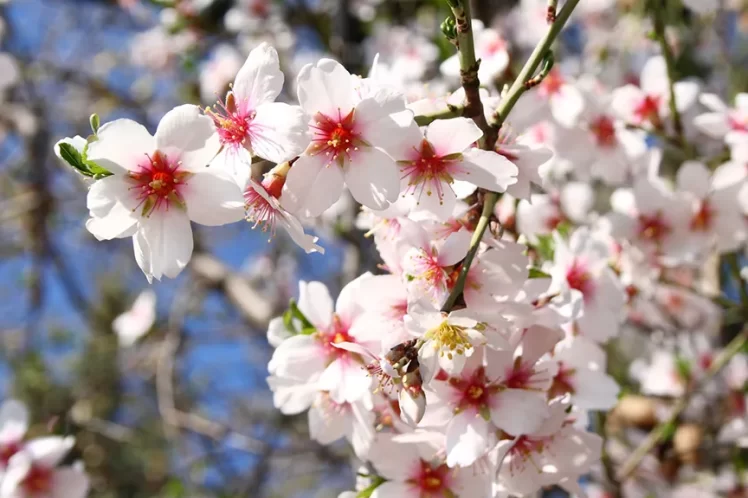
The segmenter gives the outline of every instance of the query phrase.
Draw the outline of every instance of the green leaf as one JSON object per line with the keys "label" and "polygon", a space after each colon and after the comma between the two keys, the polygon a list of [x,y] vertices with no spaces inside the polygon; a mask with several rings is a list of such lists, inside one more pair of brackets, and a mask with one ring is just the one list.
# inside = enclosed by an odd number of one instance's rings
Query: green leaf
{"label": "green leaf", "polygon": [[530,268],[529,271],[528,278],[530,279],[549,278],[553,278],[548,274],[536,268]]}
{"label": "green leaf", "polygon": [[357,494],[355,498],[369,498],[372,494],[376,488],[378,488],[386,480],[379,476],[372,476],[372,484]]}
{"label": "green leaf", "polygon": [[564,239],[568,239],[572,228],[572,224],[568,221],[563,221],[557,225],[555,229]]}
{"label": "green leaf", "polygon": [[289,303],[289,310],[292,314],[293,318],[298,319],[302,324],[303,329],[310,328],[314,329],[315,327],[311,322],[303,313],[298,307],[295,299],[291,299]]}
{"label": "green leaf", "polygon": [[58,144],[60,152],[60,155],[66,163],[86,176],[94,176],[80,152],[72,145],[68,143],[62,142]]}
{"label": "green leaf", "polygon": [[677,428],[677,423],[673,422],[668,423],[663,429],[661,440],[664,442],[670,441],[673,437],[675,433]]}
{"label": "green leaf", "polygon": [[555,248],[555,241],[551,235],[537,235],[538,242],[535,246],[535,249],[542,260],[548,261],[553,260],[554,256]]}
{"label": "green leaf", "polygon": [[691,365],[687,358],[677,355],[675,359],[675,366],[679,376],[686,382],[691,378]]}
{"label": "green leaf", "polygon": [[316,328],[314,327],[304,327],[300,333],[302,335],[311,335],[317,332]]}

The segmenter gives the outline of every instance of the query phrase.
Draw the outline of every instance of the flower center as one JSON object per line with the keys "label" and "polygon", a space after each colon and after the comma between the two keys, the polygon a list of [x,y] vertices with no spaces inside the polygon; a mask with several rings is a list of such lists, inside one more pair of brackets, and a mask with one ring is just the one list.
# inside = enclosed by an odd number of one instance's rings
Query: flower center
{"label": "flower center", "polygon": [[[449,475],[449,468],[444,464],[437,467],[432,467],[430,463],[421,460],[421,466],[419,474],[414,480],[426,497],[447,496]],[[424,498],[423,494],[420,496]]]}
{"label": "flower center", "polygon": [[249,134],[251,121],[254,117],[254,113],[248,113],[240,111],[236,104],[233,93],[229,92],[226,103],[219,101],[215,109],[207,108],[205,114],[212,119],[222,144],[227,145],[235,145],[244,144]]}
{"label": "flower center", "polygon": [[589,127],[594,136],[598,146],[605,148],[613,147],[617,144],[616,131],[613,120],[607,116],[601,115],[596,118],[590,123]]}
{"label": "flower center", "polygon": [[648,120],[655,124],[659,122],[659,109],[660,97],[655,95],[646,95],[644,99],[640,102],[638,104],[634,111],[635,115],[640,123]]}
{"label": "flower center", "polygon": [[442,203],[444,183],[452,184],[454,180],[451,174],[461,158],[462,154],[456,154],[444,157],[437,155],[431,143],[424,139],[421,144],[420,150],[416,150],[417,155],[412,161],[400,161],[402,177],[409,179],[406,193],[418,195],[419,199],[424,192],[430,197],[436,190],[436,193]]}
{"label": "flower center", "polygon": [[660,212],[650,215],[643,214],[639,215],[638,224],[639,222],[638,228],[639,238],[653,242],[658,243],[671,232],[671,228],[663,218]]}
{"label": "flower center", "polygon": [[346,342],[355,343],[355,339],[349,334],[349,327],[337,314],[333,314],[332,323],[328,330],[322,332],[320,339],[322,340],[326,351],[331,358],[335,358],[347,355],[348,351],[335,347],[334,345]]}
{"label": "flower center", "polygon": [[711,227],[715,212],[708,201],[707,199],[700,202],[698,209],[691,218],[690,223],[690,229],[693,231],[706,231]]}
{"label": "flower center", "polygon": [[457,397],[457,404],[456,408],[460,410],[471,407],[480,409],[488,405],[489,397],[492,392],[490,386],[487,385],[484,368],[480,367],[473,373],[471,377],[466,379],[450,378],[448,382],[456,391]]}
{"label": "flower center", "polygon": [[52,470],[47,468],[41,467],[33,464],[21,484],[26,493],[32,495],[51,492],[52,482]]}
{"label": "flower center", "polygon": [[[523,435],[518,438],[509,453],[511,458],[510,467],[510,472],[513,476],[517,472],[522,472],[528,462],[537,467],[533,459],[533,456],[542,452],[544,448],[544,443],[543,439],[533,439]],[[539,473],[542,470],[538,469]]]}
{"label": "flower center", "polygon": [[446,354],[449,359],[453,359],[453,353],[460,354],[464,354],[466,350],[470,349],[473,347],[466,332],[464,327],[451,324],[444,320],[440,325],[426,332],[425,337],[433,341],[435,349],[441,350],[441,355]]}
{"label": "flower center", "polygon": [[568,393],[573,394],[576,392],[573,383],[573,378],[575,374],[575,370],[566,366],[563,362],[559,362],[558,371],[553,380],[553,382],[549,391],[549,397],[552,398],[562,396]]}
{"label": "flower center", "polygon": [[139,201],[138,207],[142,206],[142,215],[147,217],[155,210],[164,209],[168,210],[171,205],[175,205],[181,208],[185,207],[183,199],[179,192],[180,188],[191,177],[191,173],[179,170],[181,162],[170,158],[165,154],[157,150],[144,161],[139,164],[139,170],[129,172],[129,176],[135,185],[129,189],[134,190]]}
{"label": "flower center", "polygon": [[364,144],[355,130],[354,115],[354,109],[345,116],[341,116],[339,110],[337,119],[318,113],[312,126],[313,134],[312,142],[308,151],[312,155],[323,153],[329,157],[330,161],[338,161],[339,165],[343,166],[346,160],[350,161],[352,152],[357,151],[359,146]]}
{"label": "flower center", "polygon": [[567,271],[566,276],[567,283],[571,289],[575,289],[581,292],[586,300],[592,297],[592,294],[594,290],[594,282],[592,276],[584,264],[577,260],[576,259]]}
{"label": "flower center", "polygon": [[21,450],[21,446],[20,442],[10,442],[0,446],[0,463],[6,466],[12,457]]}
{"label": "flower center", "polygon": [[737,113],[732,113],[728,115],[728,123],[730,127],[733,131],[745,132],[748,133],[748,116],[744,116]]}

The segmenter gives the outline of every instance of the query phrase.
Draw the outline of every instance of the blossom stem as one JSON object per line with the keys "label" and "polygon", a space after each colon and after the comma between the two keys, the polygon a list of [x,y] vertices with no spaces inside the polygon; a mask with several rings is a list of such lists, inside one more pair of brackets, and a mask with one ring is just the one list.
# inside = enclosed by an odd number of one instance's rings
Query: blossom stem
{"label": "blossom stem", "polygon": [[[491,127],[494,144],[499,130],[509,113],[526,89],[526,82],[530,81],[542,62],[548,60],[548,54],[550,47],[571,15],[579,0],[568,0],[558,14],[555,21],[539,44],[535,48],[530,57],[503,99],[496,113],[496,123]],[[441,311],[449,312],[452,308],[463,291],[468,272],[479,247],[484,234],[489,225],[499,194],[494,192],[486,192],[483,202],[482,213],[472,238],[469,250],[463,262],[458,278]],[[465,11],[468,1],[460,0],[458,7],[453,4],[454,0],[450,0],[450,5],[457,21],[458,29],[458,47],[460,51],[461,68],[470,67],[469,63],[475,61],[472,33],[468,33],[469,42],[466,46],[460,42],[466,36],[460,31],[460,15],[469,15],[469,5]],[[480,128],[480,120],[485,121],[482,106],[476,85],[475,92],[479,107],[479,116],[472,117]],[[468,104],[463,115],[468,116],[467,110],[470,105],[468,89],[465,84],[463,71],[463,86],[468,96]],[[482,146],[490,150],[493,149],[490,136]],[[478,86],[477,63],[475,69],[475,81]],[[470,54],[464,55],[463,50],[470,51]],[[466,24],[463,18],[462,25]]]}
{"label": "blossom stem", "polygon": [[644,457],[669,433],[682,413],[687,407],[691,398],[712,380],[729,362],[739,352],[748,344],[748,324],[742,330],[726,347],[714,361],[701,379],[682,396],[678,400],[673,408],[670,416],[658,425],[634,451],[629,458],[625,461],[618,474],[618,480],[622,482],[628,478],[636,471]]}
{"label": "blossom stem", "polygon": [[450,105],[445,109],[430,114],[418,115],[414,117],[416,123],[420,126],[425,126],[436,120],[447,119],[463,116],[464,108]]}
{"label": "blossom stem", "polygon": [[479,95],[480,84],[478,73],[481,61],[476,59],[472,25],[471,9],[469,0],[447,0],[454,16],[456,27],[456,43],[460,65],[461,83],[465,92],[466,102],[462,115],[475,121],[476,125],[485,133],[480,142],[483,148],[492,149],[496,139],[489,126],[484,114],[483,105]]}
{"label": "blossom stem", "polygon": [[746,289],[746,284],[741,275],[741,271],[737,253],[732,253],[725,255],[725,258],[729,267],[731,275],[735,282],[740,298],[742,308],[748,312],[748,289]]}
{"label": "blossom stem", "polygon": [[542,62],[547,59],[547,55],[551,46],[568,20],[579,0],[568,0],[558,13],[555,20],[544,37],[535,48],[530,57],[511,86],[505,97],[502,100],[494,116],[494,122],[493,126],[497,131],[501,127],[516,103],[523,93],[527,90],[526,83],[531,80]]}
{"label": "blossom stem", "polygon": [[675,78],[675,62],[673,53],[666,39],[665,26],[666,2],[662,0],[654,7],[653,19],[654,31],[654,35],[661,48],[662,54],[665,60],[666,64],[668,80],[669,102],[669,106],[673,121],[674,129],[680,145],[685,145],[682,120],[679,112],[677,108],[674,86]]}

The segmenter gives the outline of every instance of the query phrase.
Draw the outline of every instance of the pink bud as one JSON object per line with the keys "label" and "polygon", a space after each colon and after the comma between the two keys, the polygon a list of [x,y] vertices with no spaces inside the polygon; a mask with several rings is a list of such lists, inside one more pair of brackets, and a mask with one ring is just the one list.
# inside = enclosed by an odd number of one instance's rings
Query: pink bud
{"label": "pink bud", "polygon": [[403,388],[399,394],[399,403],[401,418],[404,422],[411,426],[417,425],[423,417],[426,409],[426,399],[422,389],[418,388]]}

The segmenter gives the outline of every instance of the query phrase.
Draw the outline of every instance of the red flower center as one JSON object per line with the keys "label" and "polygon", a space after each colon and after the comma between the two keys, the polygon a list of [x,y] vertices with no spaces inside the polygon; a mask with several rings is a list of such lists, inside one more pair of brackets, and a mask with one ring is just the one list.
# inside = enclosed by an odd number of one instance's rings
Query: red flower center
{"label": "red flower center", "polygon": [[638,230],[639,238],[656,243],[660,243],[672,230],[670,226],[663,218],[660,212],[651,215],[643,214],[639,215],[638,222]]}
{"label": "red flower center", "polygon": [[560,92],[561,87],[565,84],[565,81],[558,70],[552,69],[549,73],[543,80],[538,90],[543,97],[549,97]]}
{"label": "red flower center", "polygon": [[21,450],[22,446],[20,442],[10,442],[0,446],[0,462],[5,466],[7,466],[11,458],[17,453]]}
{"label": "red flower center", "polygon": [[580,261],[575,259],[572,265],[568,269],[566,275],[567,284],[568,284],[570,288],[580,291],[583,295],[586,301],[592,297],[594,290],[594,282],[592,277],[585,264]]}
{"label": "red flower center", "polygon": [[690,229],[693,231],[707,231],[711,227],[715,212],[707,199],[700,202],[697,212],[695,212],[690,221]]}
{"label": "red flower center", "polygon": [[661,98],[655,95],[646,95],[644,99],[638,104],[634,111],[635,115],[640,123],[648,120],[654,123],[659,122],[659,105]]}
{"label": "red flower center", "polygon": [[748,116],[743,116],[739,114],[735,113],[731,113],[728,117],[728,123],[730,127],[734,131],[744,132],[748,133]]}
{"label": "red flower center", "polygon": [[458,393],[458,397],[457,408],[462,409],[470,407],[480,408],[488,405],[489,397],[492,391],[492,387],[487,384],[484,367],[479,367],[469,379],[450,378],[448,382]]}
{"label": "red flower center", "polygon": [[616,131],[613,120],[607,116],[601,115],[596,118],[590,123],[589,127],[594,136],[598,146],[605,148],[614,147],[617,143]]}
{"label": "red flower center", "polygon": [[321,339],[328,354],[328,356],[332,359],[349,354],[346,350],[335,347],[334,345],[346,342],[356,343],[356,342],[349,333],[349,325],[343,322],[339,315],[335,314],[333,316],[332,323],[328,330],[322,332]]}
{"label": "red flower center", "polygon": [[575,389],[573,383],[573,379],[575,372],[575,370],[566,366],[563,362],[559,362],[557,373],[553,380],[553,382],[548,395],[552,398],[558,397],[567,394],[575,394]]}
{"label": "red flower center", "polygon": [[413,160],[400,162],[402,177],[408,179],[408,193],[415,194],[419,197],[425,192],[430,197],[435,191],[441,202],[443,196],[443,183],[451,184],[454,180],[451,174],[458,165],[461,155],[447,156],[439,156],[430,142],[424,139],[419,150]]}
{"label": "red flower center", "polygon": [[329,157],[330,162],[336,160],[340,162],[351,159],[351,154],[359,149],[359,145],[364,144],[355,129],[354,112],[352,109],[346,116],[341,116],[339,111],[337,118],[326,116],[318,112],[312,127],[314,133],[309,150],[310,154],[314,155],[322,153]]}
{"label": "red flower center", "polygon": [[139,164],[139,171],[130,171],[129,176],[135,184],[130,190],[134,190],[142,207],[142,216],[148,216],[155,210],[164,209],[168,210],[172,203],[184,208],[184,202],[179,192],[181,187],[192,174],[179,170],[181,163],[177,160],[170,158],[165,154],[157,150],[144,161]]}
{"label": "red flower center", "polygon": [[244,144],[249,135],[251,121],[254,117],[254,113],[249,113],[241,110],[236,104],[233,93],[229,92],[226,103],[219,101],[216,109],[207,108],[205,114],[213,119],[214,124],[222,144],[238,145]]}
{"label": "red flower center", "polygon": [[421,491],[420,498],[426,498],[448,496],[447,492],[449,491],[448,485],[450,474],[449,476],[450,469],[444,464],[437,467],[432,467],[430,463],[421,460],[419,475],[410,482],[414,482]]}
{"label": "red flower center", "polygon": [[52,469],[41,467],[33,464],[21,484],[26,493],[32,495],[51,492],[52,482]]}

